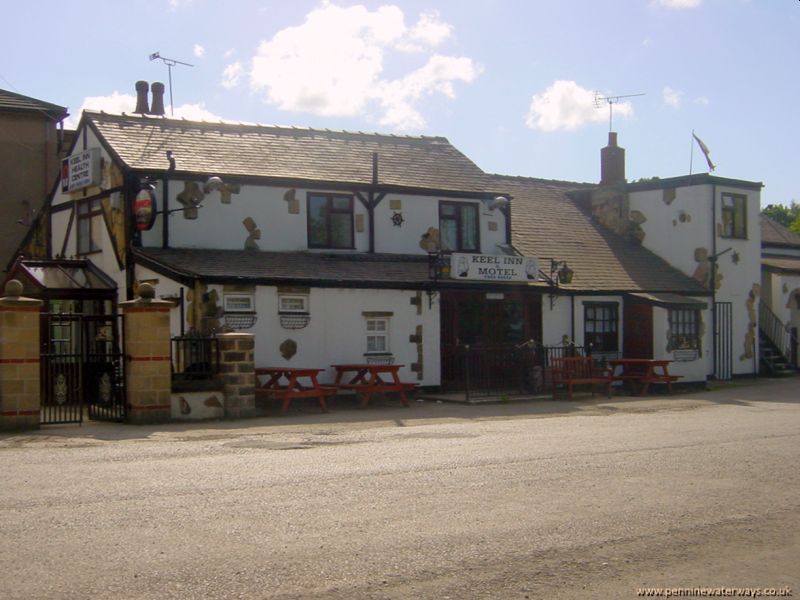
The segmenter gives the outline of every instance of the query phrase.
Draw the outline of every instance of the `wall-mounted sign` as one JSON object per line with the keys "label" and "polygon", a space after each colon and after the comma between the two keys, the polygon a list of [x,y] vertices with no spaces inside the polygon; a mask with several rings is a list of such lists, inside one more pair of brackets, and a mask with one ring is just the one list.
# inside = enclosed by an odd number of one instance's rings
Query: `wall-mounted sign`
{"label": "wall-mounted sign", "polygon": [[75,154],[73,154],[62,160],[61,169],[61,186],[62,192],[70,192],[82,189],[89,186],[98,185],[101,180],[101,161],[100,148],[92,148]]}
{"label": "wall-mounted sign", "polygon": [[471,254],[452,253],[451,258],[451,267],[450,276],[454,279],[488,281],[532,282],[538,279],[538,259],[534,257],[499,255]]}
{"label": "wall-mounted sign", "polygon": [[147,185],[141,189],[135,198],[133,205],[133,210],[136,227],[139,231],[145,231],[151,229],[154,223],[157,211],[157,204],[155,192],[151,186]]}

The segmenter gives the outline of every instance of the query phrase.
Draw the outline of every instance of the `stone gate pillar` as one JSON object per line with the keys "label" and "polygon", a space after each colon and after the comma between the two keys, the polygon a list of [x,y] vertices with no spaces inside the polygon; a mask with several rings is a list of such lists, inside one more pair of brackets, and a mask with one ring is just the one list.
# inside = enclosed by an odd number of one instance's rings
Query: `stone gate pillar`
{"label": "stone gate pillar", "polygon": [[40,386],[40,314],[42,301],[21,296],[24,287],[18,280],[10,280],[5,287],[5,297],[0,298],[0,430],[27,429],[39,428],[40,424],[41,393]]}
{"label": "stone gate pillar", "polygon": [[126,384],[129,422],[140,424],[170,421],[171,416],[171,367],[170,344],[170,310],[172,306],[171,302],[155,299],[155,288],[150,284],[144,283],[139,286],[139,298],[119,304],[124,314],[124,338],[126,361]]}
{"label": "stone gate pillar", "polygon": [[251,417],[256,415],[255,402],[254,341],[254,334],[235,332],[217,335],[220,355],[220,379],[224,385],[225,407],[225,416],[234,418]]}

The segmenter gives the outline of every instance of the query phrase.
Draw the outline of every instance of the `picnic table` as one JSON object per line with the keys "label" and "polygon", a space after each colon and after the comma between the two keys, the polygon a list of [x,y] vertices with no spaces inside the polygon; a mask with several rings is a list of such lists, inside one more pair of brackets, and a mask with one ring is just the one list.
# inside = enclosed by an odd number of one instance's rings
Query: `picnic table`
{"label": "picnic table", "polygon": [[409,403],[405,392],[415,390],[416,384],[401,382],[399,378],[399,369],[405,365],[393,364],[338,364],[332,366],[336,371],[335,387],[340,390],[353,390],[361,399],[361,406],[366,408],[371,398],[372,394],[379,393],[397,392],[404,406],[408,407]]}
{"label": "picnic table", "polygon": [[[321,409],[326,413],[328,409],[326,397],[336,395],[337,387],[320,385],[316,376],[324,369],[310,368],[284,367],[265,367],[255,369],[256,379],[255,395],[260,396],[265,396],[279,400],[282,404],[282,415],[287,412],[291,400],[298,398],[318,398]],[[260,377],[269,377],[262,383]]]}
{"label": "picnic table", "polygon": [[[666,383],[670,393],[672,393],[672,383],[682,377],[669,374],[669,364],[674,361],[663,359],[624,358],[607,360],[611,370],[611,380],[641,384],[639,395],[644,396],[652,383]],[[621,372],[616,372],[619,367]]]}

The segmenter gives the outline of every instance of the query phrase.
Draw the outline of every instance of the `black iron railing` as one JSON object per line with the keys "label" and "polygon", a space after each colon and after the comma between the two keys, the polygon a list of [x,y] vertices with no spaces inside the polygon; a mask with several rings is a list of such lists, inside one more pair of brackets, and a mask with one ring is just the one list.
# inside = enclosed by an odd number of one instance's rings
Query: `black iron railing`
{"label": "black iron railing", "polygon": [[219,350],[218,341],[215,337],[187,334],[187,335],[172,337],[171,344],[172,378],[174,383],[194,381],[213,380],[219,372]]}
{"label": "black iron railing", "polygon": [[[468,400],[470,396],[500,396],[512,394],[535,394],[551,389],[550,372],[548,367],[552,365],[553,359],[571,356],[587,356],[587,348],[575,345],[557,346],[541,346],[532,341],[519,344],[461,345],[442,348],[442,390],[465,393]],[[595,354],[598,364],[603,365],[606,360],[619,357],[619,352]]]}

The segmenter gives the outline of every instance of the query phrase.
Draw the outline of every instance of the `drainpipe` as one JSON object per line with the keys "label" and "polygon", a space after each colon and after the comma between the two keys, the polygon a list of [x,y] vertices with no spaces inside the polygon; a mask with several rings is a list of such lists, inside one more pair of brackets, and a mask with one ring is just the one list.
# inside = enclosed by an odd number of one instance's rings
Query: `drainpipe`
{"label": "drainpipe", "polygon": [[378,153],[373,151],[372,158],[372,188],[369,192],[367,208],[369,224],[369,253],[375,253],[375,238],[374,217],[375,199],[374,186],[376,186],[378,182]]}
{"label": "drainpipe", "polygon": [[711,221],[712,237],[712,241],[711,256],[714,257],[711,263],[711,279],[710,283],[712,303],[712,376],[716,380],[717,372],[717,359],[718,337],[717,318],[716,295],[716,285],[717,263],[716,255],[717,251],[716,232],[716,184],[712,183],[712,217]]}
{"label": "drainpipe", "polygon": [[[571,303],[571,338],[574,344],[575,340],[575,294],[570,295]],[[585,339],[584,341],[584,347],[585,345]]]}

